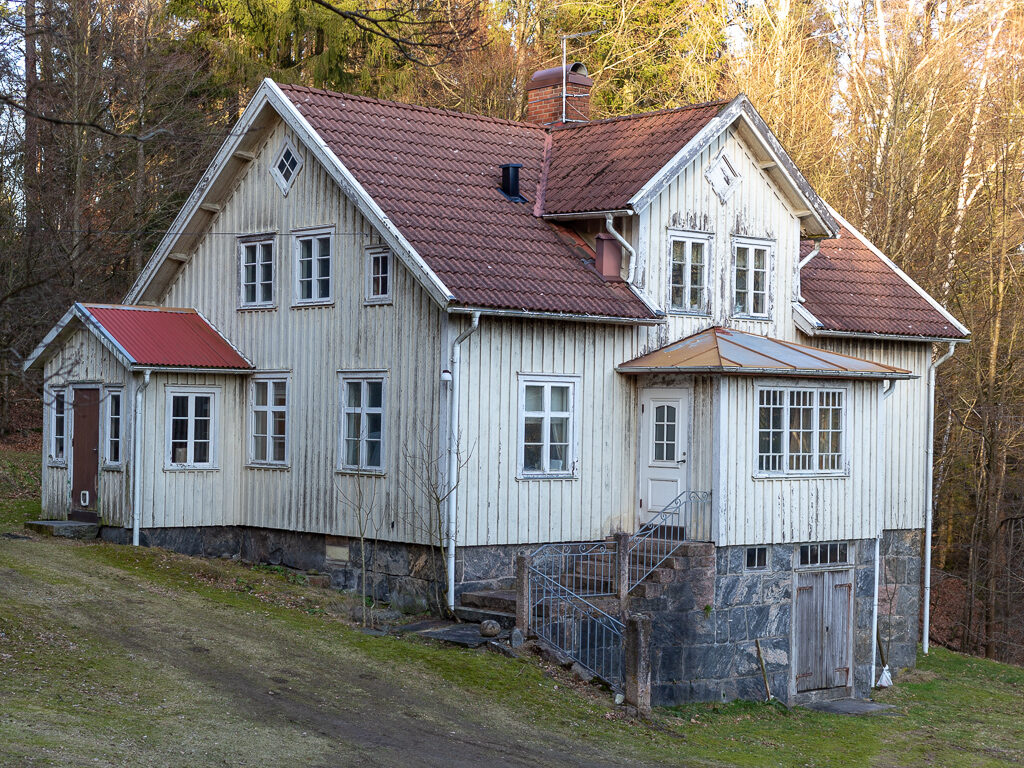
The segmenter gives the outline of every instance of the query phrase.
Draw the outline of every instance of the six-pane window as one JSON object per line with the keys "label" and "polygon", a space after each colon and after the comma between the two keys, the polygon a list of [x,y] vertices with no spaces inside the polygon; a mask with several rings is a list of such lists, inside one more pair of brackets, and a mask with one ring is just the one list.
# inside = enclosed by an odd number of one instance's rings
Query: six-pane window
{"label": "six-pane window", "polygon": [[671,238],[670,307],[673,311],[704,314],[708,312],[707,288],[708,258],[708,241],[703,239]]}
{"label": "six-pane window", "polygon": [[768,313],[768,279],[769,249],[765,246],[758,246],[738,243],[735,247],[734,296],[734,314],[757,317],[766,317]]}
{"label": "six-pane window", "polygon": [[66,395],[64,391],[53,392],[53,423],[51,441],[51,459],[58,461],[64,461],[66,457]]}
{"label": "six-pane window", "polygon": [[367,251],[367,301],[381,301],[390,298],[391,290],[391,256],[390,251],[386,249],[375,248]]}
{"label": "six-pane window", "polygon": [[296,272],[295,276],[296,290],[296,303],[317,303],[330,302],[332,295],[332,237],[330,233],[318,233],[296,237]]}
{"label": "six-pane window", "polygon": [[214,394],[210,393],[168,391],[168,414],[169,446],[168,465],[172,467],[189,467],[208,468],[214,466],[213,425]]}
{"label": "six-pane window", "polygon": [[843,472],[843,390],[807,388],[766,388],[758,391],[758,472],[773,474],[795,474]]}
{"label": "six-pane window", "polygon": [[122,393],[118,391],[107,391],[107,414],[106,463],[111,464],[121,464],[122,425]]}
{"label": "six-pane window", "polygon": [[383,468],[385,443],[384,439],[385,386],[383,377],[363,377],[343,376],[341,386],[342,408],[342,465],[343,469],[378,471]]}
{"label": "six-pane window", "polygon": [[252,382],[251,403],[251,458],[254,463],[275,464],[285,464],[287,459],[288,382],[284,379],[256,379]]}
{"label": "six-pane window", "polygon": [[523,475],[532,476],[555,475],[568,475],[574,472],[573,438],[574,398],[574,382],[565,380],[545,381],[527,379],[522,382],[521,463]]}
{"label": "six-pane window", "polygon": [[245,307],[265,307],[272,306],[274,302],[274,244],[272,240],[241,243],[241,289],[240,304]]}

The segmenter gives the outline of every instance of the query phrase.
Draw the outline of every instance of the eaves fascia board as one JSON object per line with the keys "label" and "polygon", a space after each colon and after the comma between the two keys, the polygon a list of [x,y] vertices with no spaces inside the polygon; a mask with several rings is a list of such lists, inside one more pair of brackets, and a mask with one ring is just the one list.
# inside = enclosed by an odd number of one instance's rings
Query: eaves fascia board
{"label": "eaves fascia board", "polygon": [[859,380],[883,380],[920,378],[917,374],[900,372],[825,371],[812,369],[796,369],[750,368],[736,369],[720,366],[701,366],[676,368],[668,367],[655,367],[617,366],[616,371],[623,374],[677,374],[681,375],[696,374],[714,374],[728,376],[796,377],[801,378]]}
{"label": "eaves fascia board", "polygon": [[665,322],[665,317],[635,318],[619,316],[591,315],[576,313],[565,313],[507,309],[481,307],[477,306],[449,306],[447,310],[448,314],[470,315],[476,313],[485,316],[545,320],[557,320],[575,322],[627,325],[658,325]]}

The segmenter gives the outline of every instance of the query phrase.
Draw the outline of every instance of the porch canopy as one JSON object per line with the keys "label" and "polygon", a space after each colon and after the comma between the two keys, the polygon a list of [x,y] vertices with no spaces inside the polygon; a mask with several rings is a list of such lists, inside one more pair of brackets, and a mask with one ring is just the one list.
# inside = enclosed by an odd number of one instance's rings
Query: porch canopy
{"label": "porch canopy", "polygon": [[226,338],[195,309],[124,305],[108,305],[75,303],[24,363],[25,370],[43,364],[78,328],[84,328],[95,335],[128,370],[187,370],[191,372],[250,373],[254,367]]}
{"label": "porch canopy", "polygon": [[625,374],[675,373],[775,376],[885,380],[918,378],[910,371],[805,345],[720,327],[712,327],[619,365],[616,370]]}

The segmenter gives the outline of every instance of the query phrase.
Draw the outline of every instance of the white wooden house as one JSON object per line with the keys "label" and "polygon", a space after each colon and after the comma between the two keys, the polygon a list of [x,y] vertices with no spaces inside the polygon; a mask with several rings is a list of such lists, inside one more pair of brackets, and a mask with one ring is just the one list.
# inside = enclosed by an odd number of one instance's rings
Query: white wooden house
{"label": "white wooden house", "polygon": [[[709,501],[691,504],[685,539],[710,542],[692,562],[703,595],[683,605],[647,590],[655,621],[655,702],[759,695],[762,674],[750,664],[755,639],[762,641],[776,695],[791,699],[812,691],[864,693],[875,674],[875,622],[883,621],[892,664],[912,665],[917,639],[924,529],[929,525],[933,370],[941,353],[967,338],[968,331],[816,195],[746,97],[623,118],[587,122],[589,77],[577,66],[537,73],[531,82],[528,122],[518,123],[264,82],[121,306],[75,305],[27,362],[45,371],[43,506],[47,516],[97,519],[106,538],[334,570],[338,584],[352,586],[363,560],[382,593],[425,595],[446,570],[428,555],[445,550],[450,605],[462,593],[511,585],[513,556],[551,542],[596,542],[615,532],[630,533],[691,490]],[[574,121],[562,122],[563,82]],[[830,644],[812,661],[806,648]]]}

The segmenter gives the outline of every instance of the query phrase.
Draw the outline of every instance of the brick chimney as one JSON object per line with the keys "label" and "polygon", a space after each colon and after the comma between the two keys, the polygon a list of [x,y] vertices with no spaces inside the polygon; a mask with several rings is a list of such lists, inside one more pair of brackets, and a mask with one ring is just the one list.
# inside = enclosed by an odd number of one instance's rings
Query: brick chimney
{"label": "brick chimney", "polygon": [[622,252],[621,245],[612,235],[605,233],[598,233],[596,237],[595,260],[595,267],[601,276],[607,281],[622,281],[621,273],[622,265]]}
{"label": "brick chimney", "polygon": [[563,82],[563,68],[559,66],[534,73],[527,86],[527,100],[526,121],[542,125],[558,125],[564,122],[577,122],[590,120],[590,93],[593,83],[584,64],[578,62],[565,66],[564,71],[565,94],[564,119],[562,94]]}

